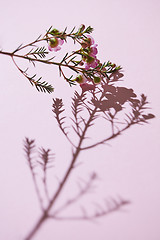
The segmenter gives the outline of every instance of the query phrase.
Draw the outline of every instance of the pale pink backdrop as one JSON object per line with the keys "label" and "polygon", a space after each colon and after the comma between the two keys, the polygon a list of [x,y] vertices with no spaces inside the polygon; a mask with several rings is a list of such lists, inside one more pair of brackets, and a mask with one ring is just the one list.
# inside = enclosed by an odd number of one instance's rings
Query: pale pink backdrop
{"label": "pale pink backdrop", "polygon": [[[108,197],[114,197],[121,196],[131,201],[131,204],[124,208],[124,211],[116,212],[99,220],[96,224],[88,222],[58,222],[48,221],[34,238],[34,240],[57,240],[70,239],[79,240],[83,239],[102,240],[160,240],[160,156],[159,152],[160,146],[160,126],[159,122],[160,112],[160,102],[159,95],[160,83],[159,74],[160,52],[160,35],[159,30],[160,14],[160,0],[154,0],[101,0],[97,1],[85,0],[38,1],[2,0],[0,4],[0,47],[7,51],[12,51],[19,45],[33,40],[52,25],[60,30],[66,27],[70,29],[81,24],[90,25],[95,29],[93,35],[99,47],[98,57],[104,61],[110,60],[123,66],[124,72],[124,86],[133,88],[138,94],[145,93],[148,97],[152,111],[157,116],[148,125],[140,126],[134,126],[122,135],[111,142],[111,146],[102,146],[84,153],[80,157],[84,163],[75,174],[75,178],[80,176],[86,179],[92,171],[96,171],[100,177],[96,184],[97,188],[94,193],[89,196],[85,203],[89,207],[95,202],[102,203]],[[23,140],[25,136],[36,139],[37,145],[52,148],[56,153],[55,170],[54,174],[61,174],[70,159],[71,150],[68,144],[58,129],[51,110],[52,97],[63,97],[69,106],[73,90],[59,77],[57,68],[39,65],[37,69],[38,73],[55,86],[55,92],[51,95],[38,93],[17,70],[9,57],[0,55],[0,85],[1,89],[0,98],[0,132],[1,136],[0,149],[0,240],[22,240],[37,219],[40,213],[30,174],[23,154]],[[97,128],[91,137],[96,137],[101,130]],[[52,175],[52,185],[54,186],[56,180]]]}

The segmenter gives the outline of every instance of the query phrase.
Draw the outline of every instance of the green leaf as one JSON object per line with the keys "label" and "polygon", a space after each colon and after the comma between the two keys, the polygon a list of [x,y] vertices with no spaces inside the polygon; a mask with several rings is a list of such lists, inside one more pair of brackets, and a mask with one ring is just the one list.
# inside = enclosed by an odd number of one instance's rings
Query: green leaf
{"label": "green leaf", "polygon": [[88,26],[84,32],[84,33],[88,33],[88,34],[92,33],[94,29],[90,26]]}
{"label": "green leaf", "polygon": [[45,47],[43,46],[44,47],[39,47],[34,50],[35,49],[31,49],[26,55],[27,56],[31,56],[31,55],[35,57],[36,60],[38,56],[41,58],[45,58],[48,53],[49,53]]}

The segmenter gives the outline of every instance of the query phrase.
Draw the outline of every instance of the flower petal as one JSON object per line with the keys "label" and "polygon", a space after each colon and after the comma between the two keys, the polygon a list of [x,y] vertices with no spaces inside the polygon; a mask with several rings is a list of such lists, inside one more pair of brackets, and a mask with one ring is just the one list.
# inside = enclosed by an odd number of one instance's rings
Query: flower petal
{"label": "flower petal", "polygon": [[49,51],[53,51],[53,47],[52,49],[51,47],[48,43],[48,47]]}
{"label": "flower petal", "polygon": [[90,67],[90,64],[89,64],[85,62],[84,65],[84,67],[87,71]]}
{"label": "flower petal", "polygon": [[55,52],[56,52],[60,50],[61,48],[62,47],[58,46],[53,49]]}
{"label": "flower petal", "polygon": [[65,40],[63,40],[60,38],[58,39],[59,45],[63,45],[64,41]]}
{"label": "flower petal", "polygon": [[[94,44],[91,48],[91,50],[90,55],[93,56],[97,55],[98,51],[96,46]],[[97,44],[96,43],[96,45],[97,45]]]}
{"label": "flower petal", "polygon": [[92,36],[88,35],[86,35],[89,40],[90,38],[90,45],[93,45],[95,42]]}

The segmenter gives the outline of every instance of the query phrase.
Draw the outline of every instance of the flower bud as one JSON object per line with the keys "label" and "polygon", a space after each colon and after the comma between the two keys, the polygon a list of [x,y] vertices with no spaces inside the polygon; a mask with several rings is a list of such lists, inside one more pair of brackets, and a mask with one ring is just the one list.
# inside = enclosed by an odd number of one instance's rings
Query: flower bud
{"label": "flower bud", "polygon": [[95,58],[93,57],[88,55],[86,61],[87,63],[91,63],[94,62]]}
{"label": "flower bud", "polygon": [[80,66],[83,66],[84,64],[83,60],[82,62],[81,60],[79,63]]}
{"label": "flower bud", "polygon": [[49,40],[49,44],[51,48],[53,48],[57,46],[58,44],[58,39],[57,38],[53,38]]}
{"label": "flower bud", "polygon": [[101,78],[99,77],[94,77],[93,81],[94,81],[95,84],[99,84],[101,82]]}
{"label": "flower bud", "polygon": [[116,64],[111,64],[112,68],[116,67]]}
{"label": "flower bud", "polygon": [[82,42],[81,45],[83,49],[87,48],[88,46],[89,45],[85,42]]}
{"label": "flower bud", "polygon": [[58,30],[54,28],[55,29],[52,29],[49,33],[54,35],[58,35],[59,33],[59,31]]}
{"label": "flower bud", "polygon": [[83,75],[78,75],[75,79],[75,81],[79,83],[80,84],[84,82],[84,80],[82,76]]}

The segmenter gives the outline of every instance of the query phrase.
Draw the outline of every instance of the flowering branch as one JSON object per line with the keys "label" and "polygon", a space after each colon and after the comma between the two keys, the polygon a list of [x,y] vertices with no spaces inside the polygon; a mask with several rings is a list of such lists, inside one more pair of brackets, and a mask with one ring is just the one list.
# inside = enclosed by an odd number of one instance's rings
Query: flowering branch
{"label": "flowering branch", "polygon": [[[67,29],[61,32],[58,30],[53,28],[49,28],[44,36],[40,35],[37,39],[32,42],[25,45],[20,45],[17,49],[12,52],[0,51],[0,54],[6,55],[11,57],[17,69],[21,72],[24,77],[28,79],[32,86],[35,86],[38,91],[51,93],[55,90],[52,85],[45,81],[41,81],[42,77],[39,77],[36,81],[36,73],[31,76],[28,73],[28,66],[24,71],[19,67],[15,60],[16,58],[20,58],[25,60],[31,63],[35,66],[37,62],[45,64],[50,64],[55,65],[59,67],[60,74],[71,86],[76,84],[77,81],[80,84],[90,81],[93,84],[99,83],[101,81],[101,77],[109,78],[107,75],[121,68],[117,66],[109,61],[102,64],[96,55],[98,54],[97,45],[94,40],[90,35],[94,29],[90,26],[86,28],[83,24],[76,32],[74,27],[68,34],[66,31]],[[79,49],[70,53],[65,54],[61,61],[53,61],[55,56],[48,58],[49,52],[53,51],[56,52],[61,50],[63,44],[68,42],[68,38],[71,38],[75,44],[76,42],[79,46]],[[68,68],[74,73],[71,76],[67,77],[63,71],[63,67]],[[44,44],[45,42],[45,46],[37,46],[37,44]],[[47,52],[46,43],[48,46],[48,50]],[[23,51],[28,51],[24,53],[20,53]],[[74,79],[75,72],[77,76]]]}

